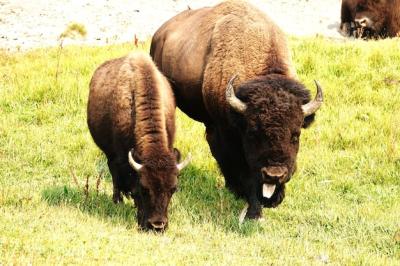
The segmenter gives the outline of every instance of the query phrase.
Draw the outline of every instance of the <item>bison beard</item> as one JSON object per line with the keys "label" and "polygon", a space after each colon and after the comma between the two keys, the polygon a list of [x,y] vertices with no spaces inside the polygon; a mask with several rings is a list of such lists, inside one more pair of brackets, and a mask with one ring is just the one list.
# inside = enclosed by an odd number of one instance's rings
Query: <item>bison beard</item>
{"label": "bison beard", "polygon": [[[262,12],[245,1],[227,1],[213,7],[185,11],[166,22],[153,36],[150,52],[161,71],[171,80],[179,108],[192,118],[205,124],[207,141],[225,179],[226,186],[237,196],[247,201],[249,207],[245,216],[251,219],[260,218],[262,214],[262,207],[275,207],[281,203],[285,194],[285,185],[290,179],[295,169],[301,128],[307,128],[314,119],[314,114],[322,104],[322,91],[317,83],[318,96],[315,101],[310,101],[309,91],[298,81],[291,60],[284,33]],[[236,73],[237,81],[231,76]]]}

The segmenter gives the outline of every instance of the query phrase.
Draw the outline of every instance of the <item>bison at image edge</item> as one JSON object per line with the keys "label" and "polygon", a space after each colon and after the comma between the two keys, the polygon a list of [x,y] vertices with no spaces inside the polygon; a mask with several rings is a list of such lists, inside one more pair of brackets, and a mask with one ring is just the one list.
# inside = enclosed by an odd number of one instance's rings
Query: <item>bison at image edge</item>
{"label": "bison at image edge", "polygon": [[341,21],[340,30],[343,35],[348,36],[353,36],[357,38],[375,38],[396,37],[400,37],[400,0],[343,0],[341,8]]}

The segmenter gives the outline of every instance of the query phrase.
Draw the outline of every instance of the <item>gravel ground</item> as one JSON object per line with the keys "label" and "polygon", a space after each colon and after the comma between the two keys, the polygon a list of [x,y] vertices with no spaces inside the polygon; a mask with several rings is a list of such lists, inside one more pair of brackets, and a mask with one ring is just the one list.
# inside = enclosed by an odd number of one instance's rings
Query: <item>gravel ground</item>
{"label": "gravel ground", "polygon": [[[0,49],[13,50],[24,50],[38,47],[58,45],[57,39],[69,23],[74,22],[83,24],[86,28],[88,33],[84,40],[67,40],[66,44],[73,43],[77,44],[100,45],[133,41],[135,34],[139,40],[144,40],[153,34],[166,20],[189,7],[193,9],[205,6],[211,6],[221,1],[213,0],[100,0],[93,1],[79,0],[0,0]],[[264,11],[288,34],[302,36],[320,35],[337,38],[342,38],[338,31],[340,19],[340,0],[248,0]]]}

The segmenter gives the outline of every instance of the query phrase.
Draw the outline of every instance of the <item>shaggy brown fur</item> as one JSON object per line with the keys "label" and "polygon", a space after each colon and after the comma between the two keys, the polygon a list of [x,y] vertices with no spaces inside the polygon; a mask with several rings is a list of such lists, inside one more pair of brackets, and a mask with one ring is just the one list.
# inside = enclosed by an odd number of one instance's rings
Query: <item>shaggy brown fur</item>
{"label": "shaggy brown fur", "polygon": [[[241,1],[227,1],[214,7],[185,11],[165,23],[154,35],[151,46],[151,53],[156,63],[172,83],[179,108],[191,117],[205,124],[207,139],[213,155],[217,160],[226,181],[226,185],[237,195],[246,199],[250,206],[246,218],[261,218],[261,206],[276,207],[284,198],[284,187],[294,171],[301,126],[306,127],[313,121],[314,115],[304,118],[301,105],[310,101],[309,91],[297,81],[284,34],[266,15],[248,3]],[[237,113],[226,100],[226,90],[228,81],[234,74],[238,74],[236,94],[247,106],[246,112]],[[262,185],[267,184],[276,184],[277,188],[270,199],[262,196]],[[262,172],[263,168],[269,170],[284,169],[281,176],[274,174],[270,176]]]}
{"label": "shaggy brown fur", "polygon": [[[121,193],[133,196],[135,203],[138,208],[138,222],[142,228],[151,228],[154,223],[167,225],[167,209],[169,201],[176,188],[178,171],[176,166],[177,156],[173,148],[175,129],[175,103],[173,93],[169,84],[165,77],[159,72],[149,56],[142,53],[133,53],[128,56],[108,61],[101,65],[95,72],[90,83],[90,89],[88,105],[88,126],[95,142],[107,156],[109,168],[112,175],[114,191],[113,199],[116,203],[122,200]],[[128,152],[133,148],[135,160],[143,165],[138,175],[128,164]]]}
{"label": "shaggy brown fur", "polygon": [[341,10],[341,30],[344,35],[364,38],[375,37],[373,38],[396,37],[400,37],[400,0],[343,0]]}

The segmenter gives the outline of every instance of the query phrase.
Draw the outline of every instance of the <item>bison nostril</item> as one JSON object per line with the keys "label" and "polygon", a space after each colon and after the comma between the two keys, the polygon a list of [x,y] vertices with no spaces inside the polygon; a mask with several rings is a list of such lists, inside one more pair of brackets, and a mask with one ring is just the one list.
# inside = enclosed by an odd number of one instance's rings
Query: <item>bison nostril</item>
{"label": "bison nostril", "polygon": [[157,220],[149,219],[148,222],[154,229],[164,229],[164,226],[165,228],[167,222],[166,219],[161,219]]}
{"label": "bison nostril", "polygon": [[154,228],[159,229],[164,228],[164,225],[166,225],[162,222],[154,222],[156,223],[151,223],[151,224]]}
{"label": "bison nostril", "polygon": [[269,180],[266,181],[280,181],[286,177],[288,173],[288,169],[285,167],[278,166],[276,166],[271,167],[263,167],[261,170],[262,173],[264,178]]}
{"label": "bison nostril", "polygon": [[362,18],[360,19],[356,19],[355,21],[357,26],[366,27],[367,25],[367,20],[366,18]]}

